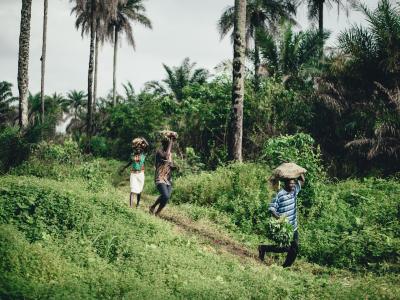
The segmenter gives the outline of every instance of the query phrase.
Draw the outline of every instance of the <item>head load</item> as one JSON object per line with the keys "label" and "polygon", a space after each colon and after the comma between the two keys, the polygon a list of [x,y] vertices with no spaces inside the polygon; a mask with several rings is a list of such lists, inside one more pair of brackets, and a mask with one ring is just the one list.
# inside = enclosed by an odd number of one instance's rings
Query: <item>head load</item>
{"label": "head load", "polygon": [[146,150],[149,145],[147,141],[142,137],[138,137],[134,139],[133,139],[131,143],[132,147],[135,152],[142,152]]}
{"label": "head load", "polygon": [[307,171],[306,169],[294,163],[283,163],[273,170],[271,177],[269,179],[273,187],[277,187],[279,184],[279,180],[283,180],[286,182],[291,180],[292,179],[296,179],[305,174]]}

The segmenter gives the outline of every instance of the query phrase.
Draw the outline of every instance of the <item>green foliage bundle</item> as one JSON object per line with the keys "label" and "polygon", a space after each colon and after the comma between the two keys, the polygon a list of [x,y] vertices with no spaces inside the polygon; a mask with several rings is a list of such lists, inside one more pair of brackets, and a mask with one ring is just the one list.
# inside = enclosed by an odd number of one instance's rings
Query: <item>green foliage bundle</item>
{"label": "green foliage bundle", "polygon": [[273,218],[269,218],[269,220],[263,224],[267,225],[266,226],[266,236],[276,244],[280,246],[289,246],[293,239],[294,229],[293,231],[293,226],[289,223],[287,218],[283,218],[277,219]]}

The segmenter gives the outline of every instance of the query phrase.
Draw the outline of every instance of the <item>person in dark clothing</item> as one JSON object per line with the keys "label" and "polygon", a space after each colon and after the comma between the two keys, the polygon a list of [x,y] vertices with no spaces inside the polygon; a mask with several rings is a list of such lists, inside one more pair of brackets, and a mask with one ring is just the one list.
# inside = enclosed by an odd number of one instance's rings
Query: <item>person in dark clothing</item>
{"label": "person in dark clothing", "polygon": [[[166,205],[171,196],[172,190],[172,170],[175,168],[173,164],[172,157],[172,146],[176,136],[172,135],[171,136],[163,138],[162,143],[162,148],[156,152],[155,163],[156,170],[155,171],[155,183],[160,195],[155,202],[149,209],[150,213],[154,213],[155,211],[155,215],[159,215],[159,214]],[[159,205],[156,211],[154,210]]]}
{"label": "person in dark clothing", "polygon": [[274,218],[278,219],[281,218],[288,218],[289,223],[292,225],[294,230],[293,239],[289,247],[280,247],[276,245],[261,245],[258,247],[259,255],[259,259],[263,261],[267,252],[282,253],[287,253],[286,259],[282,267],[290,267],[294,262],[298,254],[299,242],[297,223],[297,196],[305,180],[303,173],[298,180],[292,179],[286,179],[284,188],[280,190],[272,201],[269,206],[269,210]]}

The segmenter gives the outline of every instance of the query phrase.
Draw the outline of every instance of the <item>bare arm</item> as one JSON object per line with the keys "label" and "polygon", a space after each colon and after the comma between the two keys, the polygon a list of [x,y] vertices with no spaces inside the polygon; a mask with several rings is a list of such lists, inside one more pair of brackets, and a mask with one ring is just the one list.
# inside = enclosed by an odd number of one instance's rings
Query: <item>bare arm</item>
{"label": "bare arm", "polygon": [[279,219],[280,217],[280,216],[277,211],[278,205],[278,196],[277,194],[269,205],[269,211],[274,218]]}
{"label": "bare arm", "polygon": [[304,174],[301,174],[299,178],[298,179],[300,186],[303,187],[305,182],[305,178]]}
{"label": "bare arm", "polygon": [[167,155],[167,160],[170,161],[171,161],[172,157],[171,154],[173,142],[173,139],[171,138],[170,137],[169,142],[166,153]]}
{"label": "bare arm", "polygon": [[122,173],[126,168],[130,166],[131,162],[129,162],[121,168],[119,172],[119,174],[123,174]]}

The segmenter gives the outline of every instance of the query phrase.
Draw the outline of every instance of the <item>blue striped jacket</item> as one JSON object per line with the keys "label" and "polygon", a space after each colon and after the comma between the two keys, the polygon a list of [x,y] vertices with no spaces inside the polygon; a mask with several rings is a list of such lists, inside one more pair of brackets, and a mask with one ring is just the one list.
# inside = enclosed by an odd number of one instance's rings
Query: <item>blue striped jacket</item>
{"label": "blue striped jacket", "polygon": [[287,216],[289,223],[293,226],[294,230],[297,230],[297,196],[301,189],[300,181],[297,181],[294,192],[288,192],[284,189],[282,189],[277,193],[275,197],[272,201],[269,206],[269,211],[276,215],[281,216]]}

